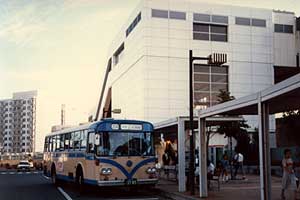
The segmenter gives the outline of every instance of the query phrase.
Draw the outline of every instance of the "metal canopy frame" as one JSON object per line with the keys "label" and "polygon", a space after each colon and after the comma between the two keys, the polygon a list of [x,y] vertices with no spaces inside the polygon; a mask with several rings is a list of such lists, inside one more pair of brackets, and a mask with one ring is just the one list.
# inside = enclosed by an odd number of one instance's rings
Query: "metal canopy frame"
{"label": "metal canopy frame", "polygon": [[[207,118],[218,115],[258,115],[259,127],[259,145],[260,179],[261,200],[268,200],[272,199],[271,194],[271,180],[270,159],[269,136],[269,115],[272,114],[294,110],[300,109],[300,74],[296,75],[262,91],[234,100],[213,106],[203,110],[198,110],[198,118],[200,137],[200,144],[206,144],[205,143],[206,138],[205,135]],[[208,197],[207,184],[206,146],[202,145],[200,147],[200,166],[199,183],[200,197]]]}
{"label": "metal canopy frame", "polygon": [[[185,130],[189,127],[185,127],[187,121],[188,122],[190,117],[186,116],[179,116],[167,120],[156,123],[154,125],[155,130],[158,130],[163,129],[177,125],[177,130],[178,136],[177,134],[178,148],[178,191],[181,192],[185,192],[186,190],[186,181],[185,166],[186,162],[185,153]],[[238,116],[230,117],[217,116],[213,117],[210,117],[206,118],[206,122],[214,124],[218,122],[229,121],[239,121],[243,120],[243,118]],[[194,121],[197,124],[198,117],[194,116]]]}

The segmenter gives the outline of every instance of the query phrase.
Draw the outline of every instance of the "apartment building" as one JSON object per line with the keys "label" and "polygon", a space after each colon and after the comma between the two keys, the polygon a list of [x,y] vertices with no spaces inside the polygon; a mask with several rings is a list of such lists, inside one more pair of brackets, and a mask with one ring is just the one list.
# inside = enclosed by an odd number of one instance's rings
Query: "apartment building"
{"label": "apartment building", "polygon": [[21,92],[13,93],[13,98],[0,100],[0,152],[2,156],[23,155],[35,152],[35,145],[36,123],[36,103],[37,91],[27,91],[25,92]]}

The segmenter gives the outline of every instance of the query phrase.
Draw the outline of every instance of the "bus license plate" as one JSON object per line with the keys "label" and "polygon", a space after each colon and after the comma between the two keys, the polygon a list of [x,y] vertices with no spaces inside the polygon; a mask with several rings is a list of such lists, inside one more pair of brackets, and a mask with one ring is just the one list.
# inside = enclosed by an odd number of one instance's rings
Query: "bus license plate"
{"label": "bus license plate", "polygon": [[125,181],[126,185],[136,185],[137,184],[137,180],[135,179],[128,179]]}

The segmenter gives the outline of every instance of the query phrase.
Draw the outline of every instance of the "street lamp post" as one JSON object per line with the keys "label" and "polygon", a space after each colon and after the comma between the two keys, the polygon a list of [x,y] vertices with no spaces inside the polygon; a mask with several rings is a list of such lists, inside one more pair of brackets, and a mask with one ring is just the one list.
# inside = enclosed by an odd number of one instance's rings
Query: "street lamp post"
{"label": "street lamp post", "polygon": [[[219,66],[227,62],[227,55],[225,54],[220,54],[216,53],[212,54],[207,57],[194,57],[193,55],[193,51],[189,49],[189,116],[190,136],[190,150],[189,171],[189,184],[191,195],[195,195],[195,182],[194,178],[195,168],[195,155],[194,148],[195,144],[194,139],[194,130],[193,123],[194,119],[193,110],[194,103],[193,94],[193,62],[196,60],[207,60],[209,65],[214,65]],[[201,159],[200,156],[199,154],[199,159]]]}

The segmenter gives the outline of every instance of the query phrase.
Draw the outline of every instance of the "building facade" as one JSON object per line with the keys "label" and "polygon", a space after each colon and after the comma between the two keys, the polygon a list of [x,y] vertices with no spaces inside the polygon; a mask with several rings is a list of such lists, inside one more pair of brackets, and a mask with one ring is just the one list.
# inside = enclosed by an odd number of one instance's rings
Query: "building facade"
{"label": "building facade", "polygon": [[0,150],[2,157],[10,158],[10,156],[23,155],[35,152],[36,119],[36,103],[37,91],[29,91],[27,92],[21,92],[13,93],[13,98],[11,99],[0,100]]}
{"label": "building facade", "polygon": [[[299,45],[300,41],[299,31],[300,27],[296,27],[297,21],[295,13],[278,11],[267,9],[252,8],[215,4],[208,4],[193,0],[143,0],[134,11],[119,33],[113,41],[108,54],[108,64],[100,101],[100,117],[111,117],[141,119],[150,121],[154,123],[178,116],[187,116],[189,112],[189,50],[193,50],[195,56],[205,57],[213,53],[223,53],[227,55],[228,62],[222,67],[208,66],[203,63],[196,63],[194,71],[195,92],[194,97],[195,106],[206,107],[218,103],[217,95],[220,89],[228,91],[237,98],[262,90],[274,84],[276,78],[275,74],[278,68],[283,71],[297,68],[297,55],[300,51]],[[244,116],[253,129],[258,127],[256,117]],[[275,132],[275,120],[272,116],[270,126],[272,134]],[[121,109],[121,114],[111,114],[112,109]],[[275,140],[274,133],[271,137]]]}

